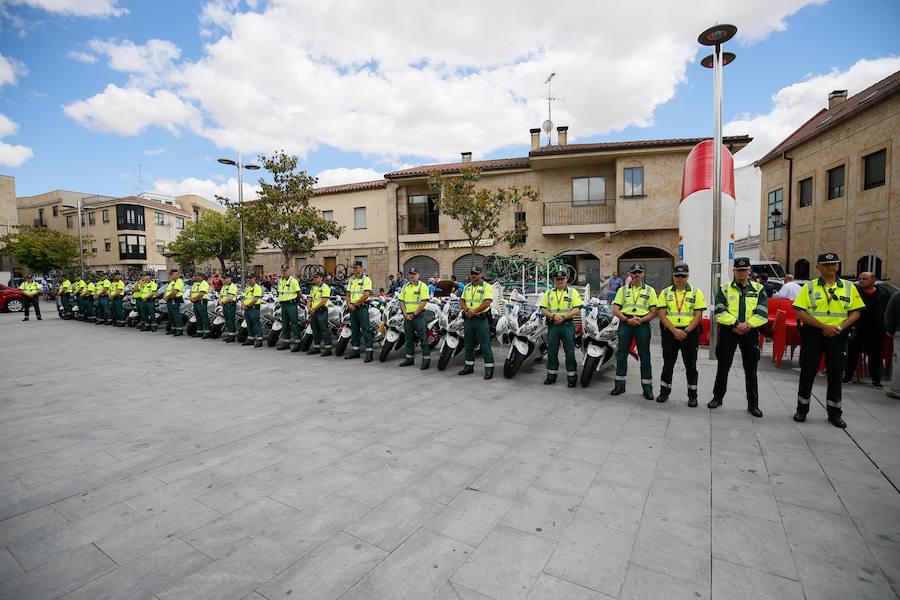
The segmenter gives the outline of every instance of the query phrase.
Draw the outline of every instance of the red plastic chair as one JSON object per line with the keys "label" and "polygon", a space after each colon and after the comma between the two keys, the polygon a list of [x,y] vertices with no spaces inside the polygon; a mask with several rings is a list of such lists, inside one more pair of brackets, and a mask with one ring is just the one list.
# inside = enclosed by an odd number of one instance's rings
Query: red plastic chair
{"label": "red plastic chair", "polygon": [[[885,333],[882,341],[881,356],[880,358],[882,363],[881,373],[883,378],[887,378],[891,377],[891,373],[893,349],[893,337]],[[857,359],[857,363],[855,371],[855,376],[857,384],[863,378],[869,376],[869,372],[868,357],[866,352],[860,351]]]}

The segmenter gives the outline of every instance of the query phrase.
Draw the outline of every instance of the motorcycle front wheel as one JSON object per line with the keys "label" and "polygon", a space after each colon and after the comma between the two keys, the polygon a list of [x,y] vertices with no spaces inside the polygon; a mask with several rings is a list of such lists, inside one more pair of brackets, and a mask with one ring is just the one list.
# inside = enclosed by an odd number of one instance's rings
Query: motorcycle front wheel
{"label": "motorcycle front wheel", "polygon": [[130,317],[126,319],[126,323],[129,327],[134,328],[137,324],[139,320],[138,318],[134,317],[135,318]]}
{"label": "motorcycle front wheel", "polygon": [[344,354],[349,343],[350,337],[339,337],[334,347],[334,354],[337,356],[341,356]]}
{"label": "motorcycle front wheel", "polygon": [[394,342],[389,342],[385,340],[382,345],[379,355],[379,362],[385,362],[389,356],[394,346]]}
{"label": "motorcycle front wheel", "polygon": [[236,338],[238,343],[242,343],[247,340],[248,334],[248,329],[245,327],[238,327],[237,335]]}
{"label": "motorcycle front wheel", "polygon": [[585,360],[580,379],[582,387],[588,387],[600,361],[601,357],[588,356]]}
{"label": "motorcycle front wheel", "polygon": [[274,347],[278,342],[280,335],[280,330],[276,330],[272,329],[269,333],[267,337],[267,343],[268,347]]}
{"label": "motorcycle front wheel", "polygon": [[514,348],[512,355],[505,361],[503,371],[505,378],[510,379],[514,377],[520,369],[525,359],[525,356],[521,354],[516,350]]}
{"label": "motorcycle front wheel", "polygon": [[211,337],[214,339],[218,339],[224,331],[224,325],[213,325],[211,329]]}
{"label": "motorcycle front wheel", "polygon": [[445,344],[441,352],[438,363],[438,370],[441,371],[445,370],[454,355],[454,349],[447,344]]}
{"label": "motorcycle front wheel", "polygon": [[195,337],[197,333],[197,323],[189,321],[186,327],[186,331],[187,335],[191,337]]}
{"label": "motorcycle front wheel", "polygon": [[311,347],[313,339],[313,335],[304,333],[301,337],[300,344],[300,351],[304,352],[308,351]]}

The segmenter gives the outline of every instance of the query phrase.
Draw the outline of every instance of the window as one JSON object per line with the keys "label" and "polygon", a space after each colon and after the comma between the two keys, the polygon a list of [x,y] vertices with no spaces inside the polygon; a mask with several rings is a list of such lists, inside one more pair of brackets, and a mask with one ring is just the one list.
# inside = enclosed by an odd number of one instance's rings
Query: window
{"label": "window", "polygon": [[67,216],[66,219],[66,227],[70,229],[73,228],[73,217],[71,216]]}
{"label": "window", "polygon": [[109,211],[108,209],[104,209],[103,211],[102,209],[102,222],[105,223],[109,223]]}
{"label": "window", "polygon": [[523,225],[526,221],[526,212],[524,211],[516,211],[514,217],[514,223],[516,224],[523,223]]}
{"label": "window", "polygon": [[54,217],[58,217],[59,215],[59,206],[53,206],[52,209],[52,213]]}
{"label": "window", "polygon": [[827,198],[830,199],[839,198],[844,196],[844,185],[845,169],[844,165],[841,165],[832,169],[828,170],[827,174],[828,184],[828,193]]}
{"label": "window", "polygon": [[[782,239],[783,220],[784,216],[783,209],[783,188],[778,189],[768,193],[767,206],[767,241],[777,241]],[[781,214],[776,217],[771,214],[777,210]]]}
{"label": "window", "polygon": [[368,256],[364,255],[362,256],[354,256],[354,264],[358,261],[362,263],[362,267],[364,271],[367,271],[368,267]]}
{"label": "window", "polygon": [[193,221],[195,222],[199,221],[200,215],[200,210],[194,206],[193,211]]}
{"label": "window", "polygon": [[421,194],[419,195],[412,195],[407,197],[407,234],[418,234],[439,233],[439,211],[436,205],[437,195],[431,195]]}
{"label": "window", "polygon": [[581,178],[573,178],[573,203],[601,203],[605,201],[605,177],[583,177]]}
{"label": "window", "polygon": [[155,212],[155,223],[158,225],[164,225],[165,221],[164,214],[160,212]]}
{"label": "window", "polygon": [[120,259],[146,259],[145,236],[141,235],[118,235]]}
{"label": "window", "polygon": [[366,220],[366,207],[354,207],[354,229],[364,229],[367,227]]}
{"label": "window", "polygon": [[135,205],[120,204],[116,206],[117,220],[117,229],[145,230],[144,219],[144,207]]}
{"label": "window", "polygon": [[804,280],[808,280],[810,273],[810,262],[805,259],[800,259],[795,262],[793,275],[795,279]]}
{"label": "window", "polygon": [[156,243],[156,252],[160,254],[161,254],[166,251],[165,250],[165,246],[166,246],[165,242],[161,240],[157,240]]}
{"label": "window", "polygon": [[882,275],[882,259],[873,253],[859,258],[857,262],[857,274],[864,272],[871,272],[875,275],[876,279],[881,279]]}
{"label": "window", "polygon": [[111,251],[111,239],[108,238],[104,240],[104,248],[107,252]]}
{"label": "window", "polygon": [[864,188],[865,190],[880,186],[885,184],[886,152],[886,148],[863,157],[864,167]]}
{"label": "window", "polygon": [[643,197],[643,167],[624,168],[624,195],[626,198],[633,197]]}
{"label": "window", "polygon": [[91,249],[91,253],[95,255],[97,254],[97,249],[96,247],[92,247]]}
{"label": "window", "polygon": [[183,229],[185,225],[185,220],[181,217],[176,217],[175,220],[175,225],[176,229]]}
{"label": "window", "polygon": [[327,211],[322,211],[322,216],[325,221],[329,221],[330,222],[334,221],[334,211],[332,210],[325,210]]}
{"label": "window", "polygon": [[94,212],[90,212],[89,214],[88,212],[88,221],[89,225],[95,225],[96,223],[96,219],[95,214]]}
{"label": "window", "polygon": [[813,181],[812,177],[801,180],[798,184],[799,207],[806,207],[811,205],[813,200]]}
{"label": "window", "polygon": [[38,213],[39,213],[38,220],[38,224],[39,226],[43,226],[45,224],[44,219],[44,210],[43,208],[39,208]]}

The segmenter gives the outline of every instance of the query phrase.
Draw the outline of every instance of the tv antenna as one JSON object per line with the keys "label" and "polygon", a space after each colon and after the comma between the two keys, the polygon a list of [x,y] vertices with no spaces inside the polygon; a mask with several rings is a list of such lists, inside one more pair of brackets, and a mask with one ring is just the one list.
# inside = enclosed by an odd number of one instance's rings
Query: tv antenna
{"label": "tv antenna", "polygon": [[551,83],[557,73],[553,71],[547,78],[544,83],[546,83],[548,88],[547,94],[548,114],[548,118],[543,122],[542,127],[547,136],[547,146],[551,145],[551,134],[553,126],[552,119],[552,102],[558,99],[552,95],[551,88]]}
{"label": "tv antenna", "polygon": [[143,164],[139,163],[139,169],[138,190],[138,195],[140,195],[143,191],[143,184],[142,165]]}

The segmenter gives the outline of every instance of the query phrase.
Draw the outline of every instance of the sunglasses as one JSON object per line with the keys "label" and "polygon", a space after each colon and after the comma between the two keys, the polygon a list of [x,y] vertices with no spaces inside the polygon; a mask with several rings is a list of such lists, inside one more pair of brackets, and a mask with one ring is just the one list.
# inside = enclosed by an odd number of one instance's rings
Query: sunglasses
{"label": "sunglasses", "polygon": [[674,274],[674,277],[679,278],[685,278],[689,275],[685,274]]}
{"label": "sunglasses", "polygon": [[631,274],[633,275],[637,275],[642,274],[645,272],[643,271],[632,271]]}

